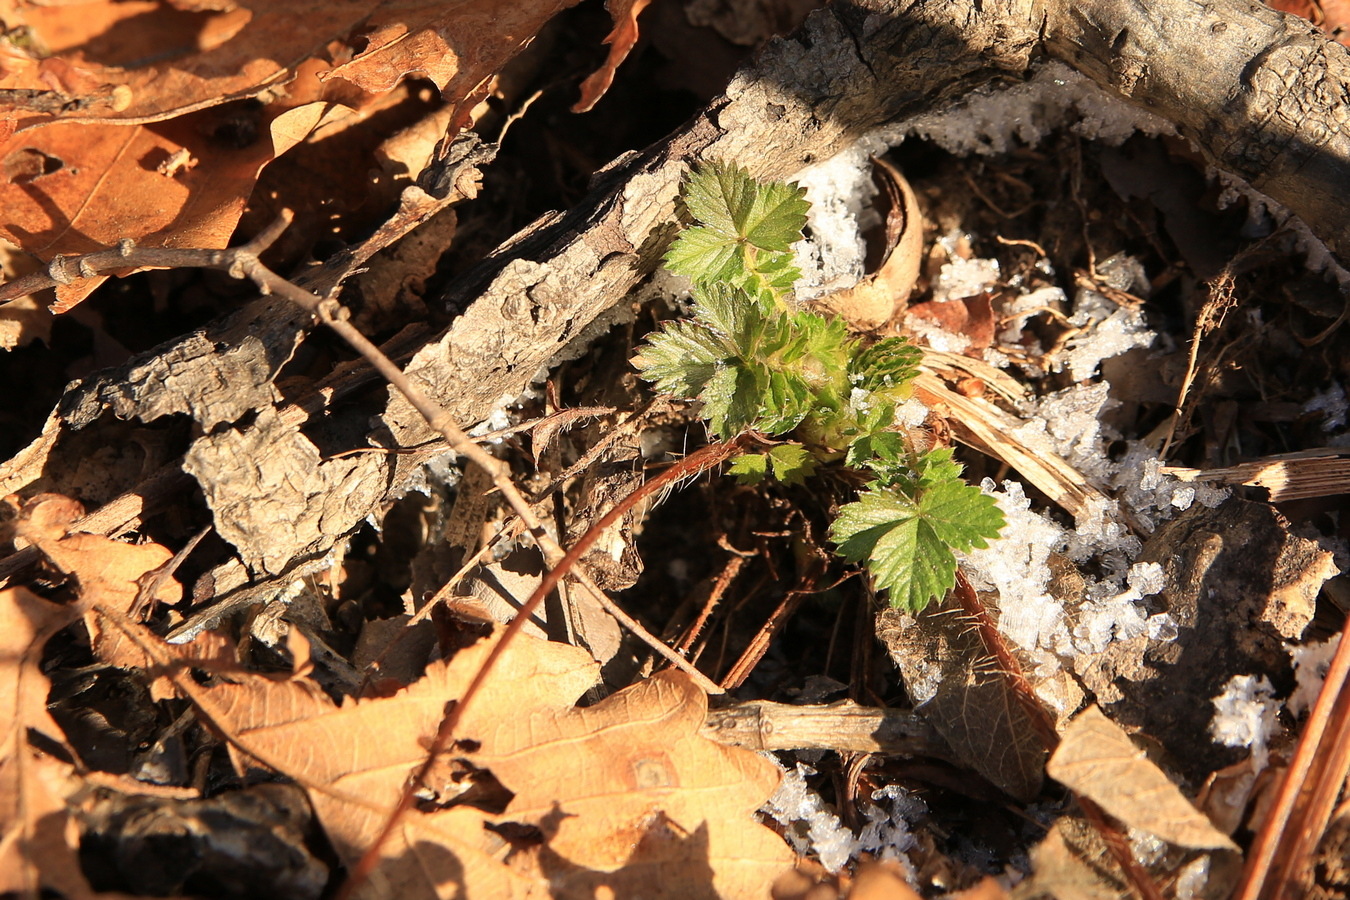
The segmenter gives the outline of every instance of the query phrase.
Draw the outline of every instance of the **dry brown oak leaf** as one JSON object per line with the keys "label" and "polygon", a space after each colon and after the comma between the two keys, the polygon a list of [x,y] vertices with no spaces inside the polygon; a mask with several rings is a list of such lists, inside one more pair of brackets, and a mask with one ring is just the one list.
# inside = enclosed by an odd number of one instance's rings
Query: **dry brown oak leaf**
{"label": "dry brown oak leaf", "polygon": [[[406,814],[380,850],[381,863],[362,890],[365,897],[592,897],[603,886],[620,896],[756,898],[795,858],[780,837],[753,817],[778,784],[777,767],[755,753],[710,742],[698,734],[706,712],[706,697],[677,673],[662,673],[584,710],[573,703],[595,681],[598,669],[588,653],[570,646],[519,636],[506,650],[458,729],[457,740],[427,784],[435,799]],[[323,827],[344,863],[353,866],[373,841],[434,737],[448,703],[460,696],[490,649],[491,638],[460,652],[450,662],[433,664],[421,680],[388,698],[334,702],[307,681],[272,682],[260,678],[219,685],[194,698],[208,718],[229,737],[241,766],[250,757],[287,775],[307,789]]]}
{"label": "dry brown oak leaf", "polygon": [[1233,842],[1187,799],[1165,773],[1136,746],[1125,731],[1093,705],[1077,715],[1064,731],[1061,743],[1046,766],[1049,775],[1081,796],[1091,799],[1126,826],[1148,833],[1178,846],[1187,848],[1237,850]]}
{"label": "dry brown oak leaf", "polygon": [[[87,253],[129,238],[146,247],[225,247],[263,166],[302,141],[356,88],[382,94],[413,74],[431,78],[456,112],[455,128],[490,88],[492,80],[555,14],[578,0],[427,2],[415,0],[329,0],[276,4],[199,0],[110,2],[18,8],[7,26],[26,26],[33,52],[0,39],[0,207],[8,211],[0,236],[46,262],[59,255]],[[612,13],[628,40],[613,40],[606,70],[612,71],[636,38],[632,0],[615,0]],[[100,278],[57,288],[58,313],[87,297]],[[259,98],[254,108],[220,105],[244,98]],[[346,44],[360,34],[360,52]]]}
{"label": "dry brown oak leaf", "polygon": [[[125,623],[141,600],[173,604],[182,598],[182,586],[168,574],[152,582],[158,570],[174,557],[168,549],[155,543],[131,544],[94,534],[67,532],[73,522],[84,514],[78,501],[56,494],[40,494],[23,504],[15,523],[18,537],[36,546],[52,566],[74,579],[92,649],[98,658],[114,667],[152,670],[151,692],[155,700],[174,695],[164,668],[127,632]],[[164,657],[179,663],[216,672],[233,673],[239,670],[231,640],[221,634],[208,631],[190,644],[174,645]]]}
{"label": "dry brown oak leaf", "polygon": [[81,900],[94,894],[80,872],[77,855],[78,839],[65,800],[78,786],[71,766],[30,745],[29,730],[62,747],[66,737],[46,709],[50,684],[39,668],[45,641],[76,618],[70,610],[36,596],[21,587],[0,592],[0,850],[0,893],[36,898],[42,888],[59,891],[71,900]]}

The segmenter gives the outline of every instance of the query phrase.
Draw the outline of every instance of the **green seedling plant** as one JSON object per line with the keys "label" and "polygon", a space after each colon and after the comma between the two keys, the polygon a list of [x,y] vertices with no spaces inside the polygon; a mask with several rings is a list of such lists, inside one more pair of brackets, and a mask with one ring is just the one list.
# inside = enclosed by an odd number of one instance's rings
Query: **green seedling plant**
{"label": "green seedling plant", "polygon": [[801,239],[809,204],[796,184],[757,181],[735,164],[713,163],[693,171],[682,187],[682,205],[690,223],[681,230],[664,258],[667,269],[692,281],[692,315],[666,324],[641,347],[633,363],[657,391],[676,398],[700,401],[710,432],[726,441],[747,430],[782,440],[765,451],[745,454],[731,460],[730,472],[747,484],[773,477],[788,484],[801,483],[823,465],[840,464],[861,472],[867,481],[854,500],[841,506],[828,535],[845,561],[864,564],[892,606],[918,612],[955,586],[956,552],[986,547],[1005,523],[993,499],[965,482],[949,448],[931,448],[921,435],[896,423],[896,406],[910,398],[922,353],[903,338],[887,338],[870,344],[851,336],[844,321],[801,308],[792,298],[800,273],[793,260],[791,245]]}

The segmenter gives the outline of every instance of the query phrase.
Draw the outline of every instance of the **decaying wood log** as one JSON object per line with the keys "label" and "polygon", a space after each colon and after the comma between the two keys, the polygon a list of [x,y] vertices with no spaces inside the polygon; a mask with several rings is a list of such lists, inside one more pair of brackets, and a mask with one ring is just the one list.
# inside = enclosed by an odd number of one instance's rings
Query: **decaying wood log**
{"label": "decaying wood log", "polygon": [[[691,162],[715,158],[737,160],[761,176],[785,177],[835,154],[872,128],[948,107],[969,90],[996,81],[1021,81],[1045,56],[1065,60],[1104,86],[1172,121],[1208,159],[1290,207],[1338,254],[1350,249],[1350,208],[1339,202],[1350,174],[1346,52],[1299,21],[1242,0],[1174,0],[1144,5],[1102,0],[852,0],[818,10],[794,36],[772,43],[706,110],[664,142],[618,160],[596,176],[592,191],[576,209],[539,220],[450,287],[444,301],[459,314],[446,332],[434,336],[414,325],[386,349],[465,425],[481,420],[505,397],[515,396],[561,351],[602,331],[608,312],[655,267],[669,235],[678,184]],[[237,589],[262,598],[270,581],[281,585],[314,568],[366,518],[413,483],[435,450],[395,453],[429,438],[428,428],[399,395],[388,397],[371,426],[370,370],[345,367],[303,397],[284,397],[273,381],[303,335],[303,317],[274,301],[262,300],[226,319],[70,388],[41,439],[0,469],[0,493],[72,490],[73,462],[121,420],[187,416],[195,423],[174,454],[97,492],[96,504],[127,493],[144,495],[123,508],[151,508],[162,501],[167,472],[190,472],[207,499],[217,531],[237,549],[240,561],[214,572],[214,598]],[[465,138],[444,170],[453,197],[472,197],[474,177],[488,155]],[[103,517],[134,529],[134,516]],[[360,446],[381,450],[337,456]]]}

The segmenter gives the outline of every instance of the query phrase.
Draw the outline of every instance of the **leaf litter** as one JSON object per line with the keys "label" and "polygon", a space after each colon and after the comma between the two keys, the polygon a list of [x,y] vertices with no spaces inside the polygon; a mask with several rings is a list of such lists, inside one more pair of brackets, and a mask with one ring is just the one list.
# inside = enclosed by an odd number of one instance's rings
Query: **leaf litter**
{"label": "leaf litter", "polygon": [[[748,689],[805,698],[802,657],[886,702],[915,704],[945,735],[969,780],[973,771],[1011,796],[1043,801],[1025,809],[1035,826],[1007,827],[1031,859],[1005,885],[1026,897],[1038,890],[1117,897],[1130,877],[1056,788],[1038,792],[1039,758],[1053,749],[1048,774],[1125,825],[1172,844],[1132,836],[1135,864],[1176,876],[1176,896],[1200,896],[1232,881],[1226,862],[1186,849],[1223,847],[1248,816],[1264,757],[1273,767],[1288,760],[1297,709],[1273,705],[1293,691],[1292,640],[1324,634],[1333,577],[1345,564],[1344,544],[1328,537],[1327,512],[1245,505],[1213,485],[1237,444],[1259,456],[1344,437],[1333,404],[1297,391],[1298,379],[1312,377],[1332,399],[1338,386],[1334,369],[1306,360],[1292,369],[1290,345],[1259,331],[1261,314],[1247,298],[1247,313],[1203,336],[1190,407],[1214,411],[1180,426],[1181,457],[1191,464],[1187,482],[1164,470],[1155,434],[1148,433],[1176,401],[1176,347],[1186,339],[1158,310],[1179,302],[1166,277],[1176,261],[1154,241],[1096,219],[1086,247],[1045,251],[1047,233],[1013,228],[1028,168],[1091,146],[1049,133],[1056,116],[1107,144],[1167,132],[1159,122],[1119,114],[1075,77],[1053,70],[1026,92],[974,97],[959,116],[908,124],[903,144],[895,133],[874,136],[804,175],[807,185],[848,196],[833,222],[818,216],[800,266],[827,290],[863,277],[908,295],[909,270],[917,272],[909,325],[952,371],[951,355],[1015,373],[1035,398],[1010,403],[988,397],[994,378],[936,379],[924,399],[951,419],[950,432],[995,460],[984,486],[1014,526],[1003,542],[962,555],[964,567],[1034,691],[1062,724],[1057,748],[1043,746],[1026,719],[1006,666],[991,654],[987,636],[960,612],[934,624],[963,649],[951,663],[910,625],[901,633],[924,650],[887,644],[904,681],[863,662],[872,626],[864,604],[850,614],[839,590],[794,614],[843,655],[783,631],[752,674]],[[456,890],[533,894],[545,883],[563,897],[661,883],[681,897],[714,883],[727,896],[758,895],[793,858],[753,816],[780,776],[762,759],[696,737],[706,698],[676,676],[660,675],[580,708],[574,703],[597,682],[590,655],[558,644],[523,641],[432,780],[421,787],[417,813],[381,848],[383,867],[369,889],[444,896]],[[92,893],[72,863],[83,779],[77,748],[42,708],[41,647],[81,611],[90,652],[104,663],[155,673],[156,697],[176,692],[225,741],[238,769],[212,776],[236,787],[269,768],[301,785],[341,863],[355,865],[486,646],[463,623],[438,622],[437,646],[448,655],[359,697],[335,698],[308,679],[303,640],[243,652],[220,633],[206,630],[196,647],[156,644],[153,633],[123,619],[147,615],[159,632],[180,596],[172,577],[147,597],[140,579],[174,554],[149,540],[139,544],[67,532],[78,511],[9,526],[49,561],[38,587],[68,606],[42,601],[22,588],[3,595],[15,617],[12,682],[21,686],[5,752],[6,852],[16,855],[14,891],[41,884],[75,897]],[[989,852],[998,842],[951,832],[961,819],[962,791],[917,761],[877,760],[850,768],[825,755],[785,757],[793,797],[768,806],[798,853],[815,857],[847,885],[849,861],[873,853],[923,888],[974,887],[980,874],[1002,869]],[[737,490],[734,501],[686,499],[683,507],[722,532],[725,554],[754,546],[763,558],[733,576],[734,605],[716,599],[704,544],[670,536],[670,519],[651,518],[643,538],[648,573],[627,596],[652,609],[691,602],[707,587],[710,603],[689,646],[710,672],[725,668],[716,645],[744,641],[769,603],[777,603],[775,581],[819,549],[796,537],[789,553],[771,543],[781,536],[810,534],[794,504],[820,503],[793,487]],[[474,72],[428,67],[423,45],[445,48],[447,36],[416,8],[401,26],[387,7],[345,71],[368,90],[382,91],[411,72],[430,76],[462,113],[484,87]],[[114,74],[46,58],[52,80],[81,99],[60,112],[34,110],[33,141],[64,116],[174,121],[193,103],[217,105],[232,94],[223,87],[136,109]],[[1215,740],[1245,757],[1246,784],[1220,833],[1197,815],[1189,795],[1221,762]],[[201,234],[182,244],[224,243],[258,169],[277,153],[243,165],[237,182],[223,181]],[[866,218],[907,223],[921,205],[929,256],[917,260],[912,239],[886,241],[890,257],[867,275]],[[873,215],[867,158],[900,143],[892,158],[915,184],[891,197],[904,217]],[[1276,575],[1256,614],[1226,617],[1216,600],[1246,590],[1242,562]],[[1178,672],[1197,667],[1205,632],[1241,649],[1192,696]],[[1222,545],[1230,522],[1267,510],[1252,527],[1277,548],[1270,564],[1233,558],[1243,544]],[[205,181],[224,170],[212,156],[161,146],[166,162],[157,179]],[[686,422],[677,416],[651,420],[634,467],[663,458],[658,448]],[[575,408],[614,408],[571,386],[613,371],[582,358],[565,370]],[[73,152],[48,153],[34,144],[13,160],[40,184]],[[332,564],[328,596],[369,599],[335,582],[361,569],[355,545]],[[240,9],[207,14],[213,33],[244,34]],[[315,618],[321,641],[342,637],[341,608]],[[1301,306],[1279,323],[1326,327],[1330,317]],[[1118,722],[1078,710],[1084,682]],[[1187,716],[1161,720],[1165,706],[1147,691],[1184,697]],[[235,655],[297,664],[264,677]],[[1242,382],[1237,357],[1267,380],[1261,395]],[[1249,299],[1263,279],[1291,279],[1299,272],[1246,273]],[[393,519],[371,541],[381,552],[395,541]],[[571,434],[551,438],[563,456],[584,446]],[[767,504],[763,520],[750,521],[737,503]],[[86,246],[110,243],[126,234],[113,224]],[[1123,197],[1119,221],[1141,216],[1141,205]],[[1027,771],[1009,776],[996,763],[1001,752]],[[955,693],[942,713],[928,687]],[[243,93],[288,77],[276,68]],[[940,148],[984,155],[951,163]],[[75,190],[99,217],[116,212]],[[942,417],[914,412],[941,436]],[[1162,763],[1146,760],[1121,723]],[[1136,802],[1144,786],[1167,804]],[[974,190],[950,180],[954,171],[975,179]],[[174,234],[193,235],[179,210]],[[1081,274],[1060,271],[1067,259],[1087,267]],[[631,547],[642,526],[630,526],[621,541]],[[1177,226],[1161,241],[1186,246]],[[988,702],[975,687],[992,686],[1000,696]],[[990,234],[1013,242],[995,253]]]}

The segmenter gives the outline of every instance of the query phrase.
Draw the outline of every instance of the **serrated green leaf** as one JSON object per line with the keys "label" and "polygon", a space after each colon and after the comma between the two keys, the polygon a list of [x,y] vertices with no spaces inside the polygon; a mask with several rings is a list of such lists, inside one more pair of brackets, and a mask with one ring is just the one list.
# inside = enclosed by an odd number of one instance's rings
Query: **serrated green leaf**
{"label": "serrated green leaf", "polygon": [[782,297],[791,294],[801,276],[801,271],[795,264],[795,260],[791,252],[760,252],[755,258],[752,271],[746,281],[756,280],[758,284],[747,284],[747,289],[753,292],[757,289],[767,290],[776,296]]}
{"label": "serrated green leaf", "polygon": [[947,592],[955,583],[956,561],[952,550],[987,546],[986,541],[996,536],[1004,521],[992,499],[958,480],[937,482],[922,492],[917,501],[892,488],[864,490],[857,501],[843,506],[830,531],[830,539],[838,545],[841,556],[852,562],[865,562],[879,589],[887,591],[892,605],[917,612]]}
{"label": "serrated green leaf", "polygon": [[853,381],[858,387],[871,391],[891,391],[907,387],[917,373],[923,352],[903,338],[887,338],[872,345],[857,353],[850,354],[849,373]]}
{"label": "serrated green leaf", "polygon": [[976,486],[968,484],[953,476],[943,480],[927,481],[920,499],[921,515],[931,526],[938,539],[957,550],[966,551],[975,548],[986,548],[989,540],[995,539],[1005,523],[1003,515],[992,497],[984,494]]}
{"label": "serrated green leaf", "polygon": [[724,339],[699,323],[684,321],[668,323],[664,330],[649,337],[647,343],[632,360],[644,379],[653,382],[656,391],[679,398],[690,399],[697,397],[716,373],[728,351]]}
{"label": "serrated green leaf", "polygon": [[735,238],[708,227],[696,226],[682,231],[664,256],[664,265],[673,273],[687,277],[699,284],[721,281],[730,282],[745,278],[746,274],[745,268],[744,249]]}
{"label": "serrated green leaf", "polygon": [[744,169],[734,164],[716,162],[696,168],[686,183],[683,197],[686,208],[697,221],[728,236],[763,250],[787,251],[794,242],[801,240],[809,204],[804,198],[804,190],[793,184],[777,182],[758,182]]}
{"label": "serrated green leaf", "polygon": [[730,439],[753,423],[760,413],[759,393],[753,373],[742,366],[734,365],[718,368],[698,397],[704,404],[704,415],[709,421],[709,429],[721,439]]}
{"label": "serrated green leaf", "polygon": [[847,451],[846,462],[849,466],[874,468],[896,466],[906,463],[907,449],[903,435],[897,432],[889,431],[873,432],[869,430],[851,443]]}
{"label": "serrated green leaf", "polygon": [[960,483],[962,466],[954,461],[952,448],[937,448],[919,457],[915,470],[920,487],[925,488],[943,483]]}
{"label": "serrated green leaf", "polygon": [[754,319],[759,312],[759,308],[754,299],[739,287],[723,283],[711,283],[696,287],[692,293],[694,301],[694,315],[697,320],[727,338],[728,344],[739,352],[745,352],[752,348],[745,345],[750,332],[755,326]]}
{"label": "serrated green leaf", "polygon": [[814,474],[816,469],[816,459],[804,446],[794,443],[786,443],[774,447],[769,451],[768,459],[772,466],[774,477],[788,485],[803,484],[806,478]]}
{"label": "serrated green leaf", "polygon": [[767,456],[760,454],[744,454],[732,459],[728,469],[728,473],[734,475],[740,483],[750,485],[760,484],[767,476],[769,460]]}

